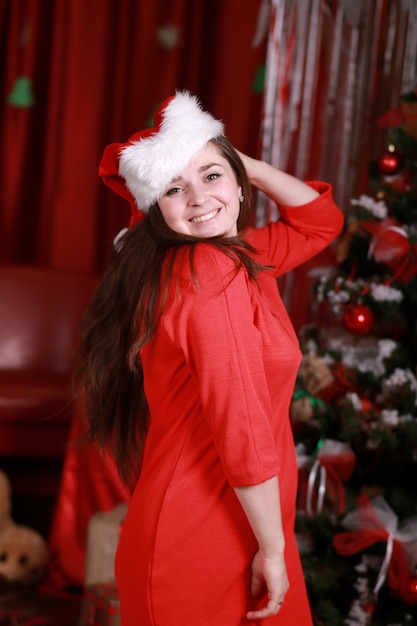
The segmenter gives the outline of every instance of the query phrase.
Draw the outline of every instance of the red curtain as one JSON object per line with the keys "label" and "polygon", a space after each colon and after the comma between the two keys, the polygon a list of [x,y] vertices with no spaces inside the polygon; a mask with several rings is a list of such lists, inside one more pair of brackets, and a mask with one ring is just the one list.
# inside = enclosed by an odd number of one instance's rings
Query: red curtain
{"label": "red curtain", "polygon": [[106,189],[97,176],[98,163],[106,143],[124,140],[135,131],[147,126],[158,104],[177,89],[188,89],[199,96],[204,106],[225,122],[227,134],[236,147],[253,154],[257,153],[262,93],[254,85],[264,62],[265,45],[252,46],[261,1],[217,0],[0,0],[1,73],[0,162],[2,181],[0,188],[0,261],[12,263],[23,262],[89,272],[101,271],[108,262],[115,234],[129,222],[129,206]]}

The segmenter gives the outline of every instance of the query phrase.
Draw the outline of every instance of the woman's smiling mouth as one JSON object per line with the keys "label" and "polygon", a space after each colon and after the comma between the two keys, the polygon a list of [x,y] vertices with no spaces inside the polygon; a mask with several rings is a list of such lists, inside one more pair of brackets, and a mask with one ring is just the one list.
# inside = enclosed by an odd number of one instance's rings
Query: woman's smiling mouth
{"label": "woman's smiling mouth", "polygon": [[220,209],[216,209],[212,211],[211,212],[201,216],[194,217],[190,219],[190,222],[197,223],[203,222],[207,221],[211,219],[218,213]]}

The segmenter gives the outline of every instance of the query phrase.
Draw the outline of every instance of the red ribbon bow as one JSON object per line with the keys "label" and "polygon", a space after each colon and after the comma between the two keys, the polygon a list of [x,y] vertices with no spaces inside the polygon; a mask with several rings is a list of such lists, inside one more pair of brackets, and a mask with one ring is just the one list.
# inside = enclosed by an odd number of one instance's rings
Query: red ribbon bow
{"label": "red ribbon bow", "polygon": [[[389,509],[383,498],[377,498],[371,502],[367,495],[359,497],[357,501],[358,507],[357,512],[346,516],[344,524],[352,528],[358,525],[356,529],[336,534],[333,539],[333,544],[337,552],[342,555],[351,555],[362,551],[379,542],[387,542],[387,550],[374,591],[375,597],[387,574],[387,582],[392,592],[410,603],[417,603],[417,597],[410,598],[407,594],[412,580],[403,544],[410,540],[409,536],[397,532],[397,519],[395,513]],[[377,510],[381,506],[379,516]],[[384,517],[387,527],[383,522]]]}
{"label": "red ribbon bow", "polygon": [[388,266],[395,279],[405,282],[417,275],[417,245],[412,245],[407,234],[398,222],[391,218],[386,218],[380,222],[369,220],[365,220],[361,222],[361,227],[372,235],[373,239],[370,246],[370,252],[376,261],[383,263]]}

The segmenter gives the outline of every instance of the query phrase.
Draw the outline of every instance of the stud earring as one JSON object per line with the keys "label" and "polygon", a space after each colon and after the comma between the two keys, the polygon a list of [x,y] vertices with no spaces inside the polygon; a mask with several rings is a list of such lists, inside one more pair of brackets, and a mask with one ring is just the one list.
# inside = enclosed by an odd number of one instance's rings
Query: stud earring
{"label": "stud earring", "polygon": [[244,200],[244,196],[242,195],[239,196],[239,201],[242,203]]}

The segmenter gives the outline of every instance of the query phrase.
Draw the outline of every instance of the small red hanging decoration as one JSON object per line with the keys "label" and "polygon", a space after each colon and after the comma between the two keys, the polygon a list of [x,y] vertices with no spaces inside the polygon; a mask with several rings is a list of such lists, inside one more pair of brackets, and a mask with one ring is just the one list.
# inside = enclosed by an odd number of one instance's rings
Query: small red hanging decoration
{"label": "small red hanging decoration", "polygon": [[416,578],[412,578],[410,583],[409,586],[409,590],[417,599],[417,576]]}
{"label": "small red hanging decoration", "polygon": [[376,607],[376,603],[374,599],[372,594],[368,601],[363,604],[363,608],[364,612],[368,614],[368,619],[366,623],[367,625],[372,623],[371,620],[372,614],[375,613]]}
{"label": "small red hanging decoration", "polygon": [[380,173],[384,175],[392,175],[399,171],[402,165],[402,160],[399,154],[395,150],[389,149],[383,152],[377,160],[377,167]]}
{"label": "small red hanging decoration", "polygon": [[367,305],[354,304],[346,306],[343,316],[343,324],[346,329],[353,334],[360,335],[367,334],[372,328],[374,324],[374,315],[371,309]]}
{"label": "small red hanging decoration", "polygon": [[410,606],[417,606],[417,574],[415,571],[410,577],[408,583],[403,585],[399,590],[398,594],[402,600]]}
{"label": "small red hanging decoration", "polygon": [[380,412],[380,411],[376,405],[368,398],[360,395],[361,409],[361,413],[364,420],[370,421],[376,417],[374,416]]}

